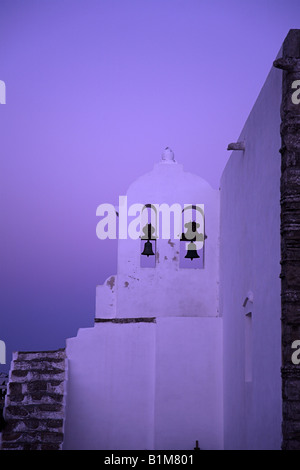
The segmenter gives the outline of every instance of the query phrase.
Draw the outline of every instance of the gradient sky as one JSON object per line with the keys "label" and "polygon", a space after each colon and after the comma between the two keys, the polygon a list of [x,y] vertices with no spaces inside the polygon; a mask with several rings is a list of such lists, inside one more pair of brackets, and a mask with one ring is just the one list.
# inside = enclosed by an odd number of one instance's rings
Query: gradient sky
{"label": "gradient sky", "polygon": [[9,363],[12,350],[46,350],[65,346],[65,338],[75,336],[79,327],[93,326],[96,284],[102,284],[109,275],[116,273],[116,242],[96,239],[96,207],[103,202],[117,204],[119,195],[124,195],[130,183],[153,167],[167,145],[173,149],[176,159],[188,171],[198,174],[218,188],[220,177],[229,156],[227,144],[236,140],[265,80],[274,60],[289,29],[300,27],[300,0],[25,0],[0,0],[0,79],[5,81],[7,89],[7,105],[0,105],[0,203],[1,215],[0,258],[0,338],[6,342]]}

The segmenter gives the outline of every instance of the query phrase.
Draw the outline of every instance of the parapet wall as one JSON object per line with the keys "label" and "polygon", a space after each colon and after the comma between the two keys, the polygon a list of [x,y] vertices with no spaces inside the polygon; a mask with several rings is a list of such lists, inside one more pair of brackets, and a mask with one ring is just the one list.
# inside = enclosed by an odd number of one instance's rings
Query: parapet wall
{"label": "parapet wall", "polygon": [[222,176],[220,199],[220,310],[223,317],[224,337],[224,430],[225,449],[279,449],[281,445],[281,385],[280,372],[281,360],[280,319],[281,315],[280,294],[280,118],[282,71],[272,68],[253,108],[238,139],[240,150],[233,150]]}

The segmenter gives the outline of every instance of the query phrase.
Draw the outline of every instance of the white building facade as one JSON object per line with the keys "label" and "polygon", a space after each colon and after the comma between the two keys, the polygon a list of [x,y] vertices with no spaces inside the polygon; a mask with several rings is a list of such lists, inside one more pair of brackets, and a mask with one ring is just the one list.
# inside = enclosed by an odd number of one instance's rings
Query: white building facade
{"label": "white building facade", "polygon": [[[68,396],[64,448],[127,449],[193,449],[196,439],[202,449],[280,449],[282,437],[281,359],[280,242],[280,114],[282,71],[272,68],[237,142],[229,147],[233,150],[222,176],[219,190],[214,190],[201,178],[184,171],[181,165],[175,162],[173,153],[167,147],[160,163],[130,186],[127,193],[127,208],[136,203],[148,206],[166,204],[170,207],[174,204],[197,206],[204,208],[203,225],[198,224],[204,240],[197,247],[200,260],[183,259],[189,244],[172,235],[169,239],[157,238],[151,241],[152,256],[141,255],[146,246],[141,239],[119,239],[117,273],[96,289],[96,315],[94,328],[79,330],[78,337],[67,340],[67,355],[69,362]],[[180,229],[185,233],[186,227],[183,221]]]}
{"label": "white building facade", "polygon": [[[185,172],[170,149],[166,148],[159,163],[155,164],[153,170],[133,183],[114,212],[119,230],[117,272],[96,288],[95,327],[80,329],[76,337],[67,339],[66,349],[51,353],[18,353],[12,364],[5,410],[7,424],[2,449],[47,448],[117,450],[193,450],[197,440],[201,449],[299,449],[300,383],[299,366],[291,361],[293,342],[299,340],[300,329],[299,244],[299,160],[300,101],[293,103],[294,83],[300,81],[300,30],[290,30],[237,142],[228,145],[233,151],[224,170],[218,191],[198,176]],[[136,237],[129,236],[129,228],[136,215],[135,204],[140,204],[143,215]],[[170,211],[170,234],[163,233],[162,212],[180,206],[179,219]],[[58,426],[55,432],[44,432],[49,419]],[[30,428],[32,416],[42,433],[37,443],[37,431]],[[195,239],[186,236],[194,228],[198,233]]]}

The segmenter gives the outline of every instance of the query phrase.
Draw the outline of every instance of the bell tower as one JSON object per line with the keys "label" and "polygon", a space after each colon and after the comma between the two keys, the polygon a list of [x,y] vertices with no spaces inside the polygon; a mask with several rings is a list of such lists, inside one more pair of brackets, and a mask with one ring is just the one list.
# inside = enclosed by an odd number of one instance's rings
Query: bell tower
{"label": "bell tower", "polygon": [[[200,177],[184,171],[182,166],[176,162],[172,150],[167,147],[153,170],[136,180],[129,188],[125,197],[120,198],[121,206],[117,209],[120,225],[127,217],[125,231],[123,224],[118,243],[117,274],[112,276],[96,289],[96,311],[94,328],[79,329],[77,337],[67,340],[67,354],[69,362],[68,395],[64,449],[166,449],[175,450],[194,449],[197,440],[201,449],[223,449],[223,435],[222,320],[218,308],[219,193]],[[135,219],[138,206],[139,218]],[[134,225],[135,231],[129,231]]]}
{"label": "bell tower", "polygon": [[[140,235],[137,239],[127,238],[118,240],[118,274],[107,280],[105,284],[97,287],[97,301],[96,318],[128,317],[191,316],[218,317],[218,256],[219,234],[219,191],[214,189],[204,180],[198,176],[184,171],[182,166],[176,162],[172,151],[168,146],[163,152],[160,162],[155,165],[152,171],[141,177],[130,186],[126,195],[127,212],[139,202],[142,208]],[[108,296],[114,308],[109,308],[104,302]],[[128,226],[132,219],[128,216]]]}

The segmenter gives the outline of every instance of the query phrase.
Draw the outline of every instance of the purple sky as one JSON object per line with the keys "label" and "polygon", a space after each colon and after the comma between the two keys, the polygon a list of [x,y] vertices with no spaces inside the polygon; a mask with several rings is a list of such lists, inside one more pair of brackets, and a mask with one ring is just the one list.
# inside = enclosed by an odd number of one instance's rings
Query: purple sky
{"label": "purple sky", "polygon": [[154,166],[166,145],[173,149],[176,159],[186,170],[199,174],[218,189],[220,177],[229,155],[226,144],[236,140],[263,84],[288,30],[299,27],[300,0],[209,0],[0,0],[0,79],[5,81],[7,89],[7,105],[0,105],[0,174],[1,244],[0,338],[6,342],[9,362],[12,350],[52,349],[65,346],[65,337],[75,336],[79,327],[93,326],[95,298],[95,287],[116,271],[116,242],[96,239],[96,207],[103,202],[117,204],[119,195],[124,195],[130,183]]}

